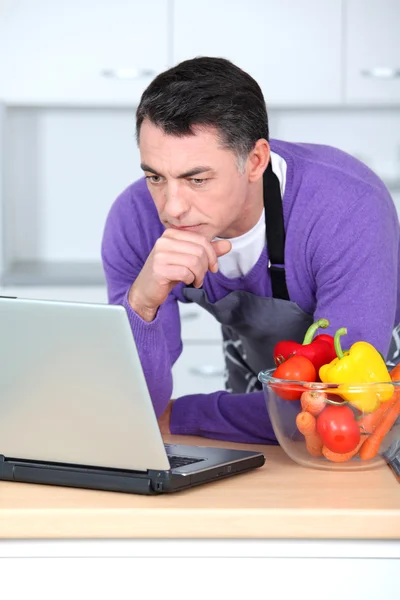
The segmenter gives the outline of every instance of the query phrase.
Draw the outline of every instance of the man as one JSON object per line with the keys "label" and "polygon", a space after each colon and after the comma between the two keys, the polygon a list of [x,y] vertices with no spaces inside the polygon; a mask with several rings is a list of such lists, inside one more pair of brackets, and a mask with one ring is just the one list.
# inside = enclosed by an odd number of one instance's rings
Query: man
{"label": "man", "polygon": [[[268,121],[263,95],[256,81],[233,64],[220,58],[197,58],[182,63],[156,77],[143,94],[137,113],[137,134],[144,177],[128,187],[115,201],[108,215],[102,245],[102,256],[110,303],[121,304],[126,308],[151,396],[162,431],[253,443],[276,443],[256,376],[263,369],[273,367],[272,350],[279,339],[302,340],[309,325],[320,317],[330,320],[330,333],[347,326],[346,348],[359,339],[369,341],[388,358],[393,327],[400,322],[399,279],[399,221],[392,199],[381,181],[363,164],[342,151],[326,146],[269,140]],[[172,386],[171,367],[182,352],[178,302],[196,302],[221,322],[226,353],[227,388],[208,395],[194,393],[171,402]]]}

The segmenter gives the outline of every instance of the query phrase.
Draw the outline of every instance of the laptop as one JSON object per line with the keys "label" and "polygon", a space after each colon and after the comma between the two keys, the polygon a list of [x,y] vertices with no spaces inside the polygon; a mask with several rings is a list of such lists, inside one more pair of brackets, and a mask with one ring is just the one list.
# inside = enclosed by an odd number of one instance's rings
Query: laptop
{"label": "laptop", "polygon": [[181,490],[251,470],[264,465],[265,457],[259,452],[197,446],[164,444],[153,407],[125,308],[120,306],[74,302],[25,299],[2,296],[0,300],[0,480],[74,487],[142,494],[157,494]]}

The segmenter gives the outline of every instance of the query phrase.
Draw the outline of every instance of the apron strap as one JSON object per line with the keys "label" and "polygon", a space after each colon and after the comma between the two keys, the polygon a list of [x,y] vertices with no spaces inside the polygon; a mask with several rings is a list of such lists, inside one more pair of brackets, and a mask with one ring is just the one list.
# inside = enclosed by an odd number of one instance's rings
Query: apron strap
{"label": "apron strap", "polygon": [[285,235],[282,200],[279,180],[272,170],[271,160],[264,173],[263,180],[263,196],[265,212],[267,246],[269,255],[269,263],[268,267],[271,279],[273,297],[285,300],[290,300],[287,287],[286,280],[284,262]]}

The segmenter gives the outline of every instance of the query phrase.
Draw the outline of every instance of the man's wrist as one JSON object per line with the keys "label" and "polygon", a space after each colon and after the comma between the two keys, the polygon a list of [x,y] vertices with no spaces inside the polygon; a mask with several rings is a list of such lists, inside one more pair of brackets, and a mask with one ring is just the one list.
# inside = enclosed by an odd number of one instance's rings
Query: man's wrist
{"label": "man's wrist", "polygon": [[174,401],[172,398],[168,403],[168,404],[164,412],[160,417],[158,420],[159,425],[161,433],[165,435],[166,434],[171,434],[171,418]]}
{"label": "man's wrist", "polygon": [[133,284],[129,292],[128,297],[128,301],[130,306],[134,312],[146,322],[152,322],[156,316],[158,308],[147,307],[140,298],[140,294],[134,286]]}

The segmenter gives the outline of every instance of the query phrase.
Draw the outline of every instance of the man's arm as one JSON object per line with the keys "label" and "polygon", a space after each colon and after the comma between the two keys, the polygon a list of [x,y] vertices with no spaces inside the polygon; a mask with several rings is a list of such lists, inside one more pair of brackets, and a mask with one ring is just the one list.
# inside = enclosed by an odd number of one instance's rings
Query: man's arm
{"label": "man's arm", "polygon": [[226,240],[211,242],[197,233],[165,229],[161,224],[148,190],[140,190],[140,182],[124,192],[114,203],[108,215],[103,236],[101,253],[108,291],[108,298],[110,303],[123,305],[126,309],[146,380],[157,417],[164,412],[172,393],[172,367],[182,350],[178,304],[172,290],[180,281],[200,288],[207,270],[217,270],[217,258],[230,250],[231,244]]}
{"label": "man's arm", "polygon": [[[171,294],[159,309],[155,318],[150,322],[143,320],[131,307],[128,300],[130,288],[142,269],[148,250],[145,246],[145,241],[141,235],[139,215],[135,214],[135,208],[126,190],[113,205],[106,220],[101,251],[104,271],[106,280],[109,304],[122,304],[126,310],[156,414],[157,418],[164,412],[172,393],[172,366],[182,351],[179,311],[176,298]],[[140,250],[143,255],[139,255],[136,246],[141,246]]]}
{"label": "man's arm", "polygon": [[349,203],[345,210],[338,216],[326,214],[325,221],[320,219],[310,246],[309,264],[314,273],[316,289],[316,300],[315,319],[326,318],[330,321],[330,327],[325,331],[333,335],[338,328],[346,327],[349,333],[341,339],[344,348],[348,348],[355,342],[361,340],[371,343],[386,357],[388,352],[399,299],[398,285],[399,221],[394,205],[389,196],[377,189],[371,188],[359,198]]}
{"label": "man's arm", "polygon": [[[264,444],[276,444],[277,442],[267,411],[265,398],[263,391],[244,394],[232,394],[225,391],[220,391],[210,394],[204,394],[190,395],[179,398],[170,405],[169,424],[169,428],[172,434],[189,435],[195,435],[215,439],[245,443]],[[168,424],[164,422],[164,427]]]}

